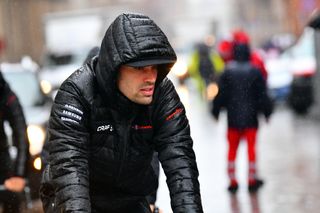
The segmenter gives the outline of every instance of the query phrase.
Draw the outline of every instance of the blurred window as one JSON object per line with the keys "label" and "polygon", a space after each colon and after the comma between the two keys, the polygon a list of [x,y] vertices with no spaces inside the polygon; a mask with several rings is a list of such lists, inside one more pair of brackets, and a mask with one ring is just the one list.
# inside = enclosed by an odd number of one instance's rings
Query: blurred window
{"label": "blurred window", "polygon": [[35,73],[29,72],[25,71],[27,72],[5,72],[3,73],[5,78],[9,84],[11,88],[16,94],[18,96],[19,100],[24,107],[36,106],[42,104],[43,102],[43,96],[40,89],[38,80],[37,79]]}
{"label": "blurred window", "polygon": [[70,64],[72,60],[72,55],[68,54],[69,55],[56,55],[52,54],[50,55],[49,55],[48,59],[49,65],[61,65]]}
{"label": "blurred window", "polygon": [[63,53],[65,54],[59,53],[60,54],[53,53],[49,53],[45,56],[44,65],[45,66],[60,66],[73,64],[80,65],[82,64],[86,57],[86,55],[88,51],[86,49],[85,51],[81,50],[80,51],[76,51],[71,53]]}
{"label": "blurred window", "polygon": [[314,37],[314,30],[312,29],[306,28],[304,32],[300,38],[295,46],[291,49],[293,56],[298,57],[313,57],[315,53],[315,47],[314,49],[315,44]]}

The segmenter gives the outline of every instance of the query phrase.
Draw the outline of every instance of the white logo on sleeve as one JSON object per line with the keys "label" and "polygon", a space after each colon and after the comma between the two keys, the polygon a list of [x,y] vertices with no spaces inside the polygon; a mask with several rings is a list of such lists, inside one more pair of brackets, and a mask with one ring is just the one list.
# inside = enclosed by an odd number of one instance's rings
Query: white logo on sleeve
{"label": "white logo on sleeve", "polygon": [[77,108],[73,106],[66,104],[63,106],[61,120],[70,122],[78,124],[81,122],[83,114],[83,112]]}

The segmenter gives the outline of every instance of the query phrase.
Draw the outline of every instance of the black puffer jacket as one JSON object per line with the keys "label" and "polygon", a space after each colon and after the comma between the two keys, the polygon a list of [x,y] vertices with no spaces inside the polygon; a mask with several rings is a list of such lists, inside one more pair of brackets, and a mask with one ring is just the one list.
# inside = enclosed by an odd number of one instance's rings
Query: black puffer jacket
{"label": "black puffer jacket", "polygon": [[[29,145],[27,140],[26,131],[26,124],[22,108],[15,94],[11,90],[9,86],[5,81],[2,76],[0,71],[0,135],[0,177],[1,181],[11,176],[18,176],[22,177],[26,176],[26,168],[28,157],[28,149]],[[4,122],[6,121],[9,123],[12,130],[12,141],[13,145],[17,148],[17,157],[15,163],[10,160],[8,139],[4,127]]]}
{"label": "black puffer jacket", "polygon": [[51,187],[55,193],[55,204],[57,212],[134,212],[134,204],[141,200],[157,188],[157,178],[151,166],[151,161],[154,149],[159,152],[159,158],[166,174],[174,213],[202,212],[201,202],[198,179],[198,172],[194,154],[188,121],[185,114],[185,110],[170,80],[165,77],[171,65],[161,66],[158,74],[157,85],[152,103],[148,105],[138,105],[130,101],[119,92],[116,86],[116,79],[119,66],[128,62],[144,59],[150,59],[154,57],[175,60],[176,56],[163,32],[147,16],[131,14],[122,14],[110,26],[106,33],[101,46],[99,56],[78,70],[63,83],[56,97],[52,110],[49,126],[49,141],[46,147],[50,154],[48,166],[44,175],[44,180],[42,186],[42,196],[50,195],[47,190]]}
{"label": "black puffer jacket", "polygon": [[228,127],[240,129],[245,128],[254,128],[258,127],[258,115],[262,114],[267,118],[269,118],[273,110],[272,103],[267,93],[266,84],[262,76],[260,71],[249,63],[250,51],[248,45],[236,45],[234,53],[235,61],[229,63],[219,80],[219,92],[213,103],[213,108],[212,113],[217,119],[221,108],[225,108],[227,110],[228,118]]}

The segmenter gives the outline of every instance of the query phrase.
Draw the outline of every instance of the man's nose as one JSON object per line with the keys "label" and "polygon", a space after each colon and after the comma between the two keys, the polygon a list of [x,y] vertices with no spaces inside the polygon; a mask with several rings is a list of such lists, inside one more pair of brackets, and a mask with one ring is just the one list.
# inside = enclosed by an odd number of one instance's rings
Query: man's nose
{"label": "man's nose", "polygon": [[149,66],[145,67],[143,71],[144,75],[144,81],[148,81],[155,82],[157,77],[157,67],[155,66]]}

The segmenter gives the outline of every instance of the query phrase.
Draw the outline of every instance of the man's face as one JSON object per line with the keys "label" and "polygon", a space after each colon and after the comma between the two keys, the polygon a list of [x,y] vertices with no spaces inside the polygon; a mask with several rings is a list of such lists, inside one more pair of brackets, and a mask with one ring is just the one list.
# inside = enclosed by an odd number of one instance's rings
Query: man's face
{"label": "man's face", "polygon": [[138,104],[146,105],[151,103],[152,101],[155,85],[157,77],[157,66],[155,65],[143,67],[139,67],[139,68],[122,65],[119,70],[118,82],[117,83],[119,90],[130,100]]}

